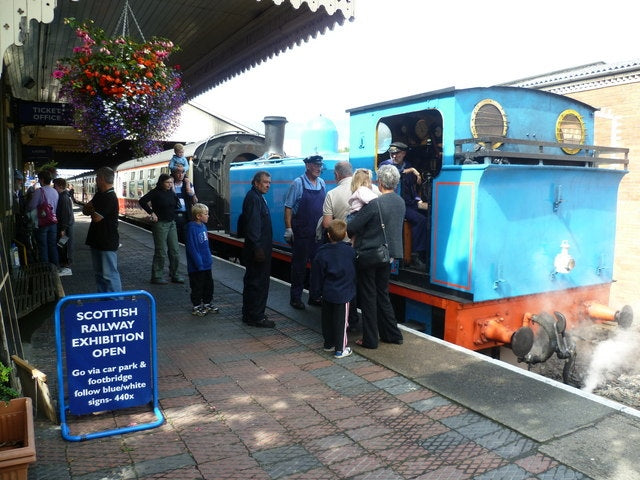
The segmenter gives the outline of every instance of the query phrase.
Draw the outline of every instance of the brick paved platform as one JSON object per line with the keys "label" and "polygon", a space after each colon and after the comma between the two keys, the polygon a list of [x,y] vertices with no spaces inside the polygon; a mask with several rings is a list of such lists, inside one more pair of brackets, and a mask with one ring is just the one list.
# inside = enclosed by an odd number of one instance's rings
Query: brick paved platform
{"label": "brick paved platform", "polygon": [[[157,300],[159,387],[160,406],[167,422],[155,429],[80,442],[64,441],[58,426],[41,417],[36,422],[37,462],[29,467],[29,480],[176,479],[278,479],[285,480],[374,479],[574,480],[594,478],[624,480],[640,479],[638,418],[580,396],[577,401],[595,403],[578,411],[564,410],[573,406],[561,390],[554,399],[562,410],[557,417],[583,417],[587,422],[544,428],[545,414],[556,405],[540,396],[527,398],[520,383],[514,383],[513,398],[498,398],[490,391],[477,389],[463,372],[470,371],[506,379],[486,370],[466,367],[482,360],[449,348],[446,364],[427,360],[428,366],[415,359],[417,352],[449,347],[407,332],[404,346],[383,345],[378,351],[357,350],[353,356],[338,361],[322,350],[318,308],[299,312],[288,308],[288,288],[274,280],[269,315],[276,323],[275,330],[244,326],[240,320],[242,268],[214,260],[215,301],[221,312],[201,318],[190,315],[188,285],[153,285],[148,282],[153,248],[151,234],[128,225],[121,225],[120,265],[124,290],[147,289]],[[26,359],[49,375],[52,391],[56,393],[53,319],[43,322],[25,346]],[[83,246],[87,220],[78,215],[76,224],[77,252],[72,276],[60,278],[66,294],[91,293],[94,286],[87,247]],[[148,421],[148,409],[135,409],[69,419],[70,426],[77,431],[110,428]],[[606,438],[612,432],[630,431],[624,440]],[[532,431],[519,427],[518,410]],[[415,357],[398,367],[391,361]],[[587,432],[579,439],[571,437],[578,431]],[[552,387],[541,383],[539,392]],[[479,406],[469,406],[474,396]],[[600,454],[592,458],[593,445]],[[522,376],[522,385],[533,381]],[[501,420],[499,410],[509,413]],[[455,367],[453,355],[461,357]]]}

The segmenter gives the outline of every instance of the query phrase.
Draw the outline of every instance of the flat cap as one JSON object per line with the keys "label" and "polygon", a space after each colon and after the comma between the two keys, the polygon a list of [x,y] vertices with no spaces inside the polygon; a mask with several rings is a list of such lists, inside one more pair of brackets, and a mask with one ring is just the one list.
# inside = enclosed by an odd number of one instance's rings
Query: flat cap
{"label": "flat cap", "polygon": [[308,157],[307,156],[304,160],[303,159],[304,163],[322,164],[323,158],[322,156],[318,155],[313,155]]}
{"label": "flat cap", "polygon": [[405,144],[401,142],[392,142],[390,146],[388,152],[391,153],[396,153],[400,151],[407,151],[409,147]]}

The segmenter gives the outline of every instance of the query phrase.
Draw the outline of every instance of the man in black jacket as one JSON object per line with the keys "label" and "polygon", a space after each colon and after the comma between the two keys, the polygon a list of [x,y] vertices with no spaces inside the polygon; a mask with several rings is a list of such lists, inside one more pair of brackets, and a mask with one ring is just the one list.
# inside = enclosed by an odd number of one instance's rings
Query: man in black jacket
{"label": "man in black jacket", "polygon": [[265,313],[270,281],[272,241],[273,236],[271,219],[269,209],[264,197],[271,185],[271,175],[265,171],[259,171],[253,176],[252,187],[246,195],[242,206],[242,224],[245,241],[243,252],[243,260],[246,268],[244,279],[242,316],[243,322],[251,326],[273,328],[276,324],[267,318]]}
{"label": "man in black jacket", "polygon": [[100,167],[96,173],[96,183],[97,191],[92,199],[84,205],[82,214],[91,216],[91,221],[85,242],[91,249],[92,261],[95,273],[97,292],[118,292],[123,290],[117,264],[117,251],[119,247],[118,218],[118,201],[113,186],[115,175],[113,170],[108,167]]}

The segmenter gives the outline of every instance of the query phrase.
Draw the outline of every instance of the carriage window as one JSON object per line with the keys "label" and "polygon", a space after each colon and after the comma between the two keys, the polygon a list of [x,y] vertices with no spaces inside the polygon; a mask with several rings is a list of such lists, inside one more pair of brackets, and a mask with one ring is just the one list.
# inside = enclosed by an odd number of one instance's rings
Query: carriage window
{"label": "carriage window", "polygon": [[[476,138],[485,136],[504,137],[507,132],[507,116],[499,103],[490,99],[486,99],[479,102],[475,107],[472,113],[470,126],[473,137]],[[491,148],[496,149],[503,143],[497,142],[492,144]],[[484,142],[477,142],[481,145],[484,146]]]}
{"label": "carriage window", "polygon": [[[558,116],[556,127],[556,140],[561,143],[584,144],[585,138],[585,125],[581,116],[576,110],[566,110]],[[577,153],[582,149],[578,148],[561,148],[565,153],[573,155]]]}
{"label": "carriage window", "polygon": [[144,177],[144,170],[140,170],[139,173],[139,180],[142,180]]}
{"label": "carriage window", "polygon": [[153,168],[149,170],[149,178],[151,179],[155,178],[155,168]]}

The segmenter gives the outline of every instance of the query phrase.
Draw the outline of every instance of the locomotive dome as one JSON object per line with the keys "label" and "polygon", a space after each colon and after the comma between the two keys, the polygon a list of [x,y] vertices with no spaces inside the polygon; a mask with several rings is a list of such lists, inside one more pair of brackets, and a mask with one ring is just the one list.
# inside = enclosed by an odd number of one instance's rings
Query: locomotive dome
{"label": "locomotive dome", "polygon": [[319,116],[308,122],[302,133],[301,140],[301,151],[304,156],[319,154],[338,153],[338,133],[335,124],[329,119],[323,116]]}

